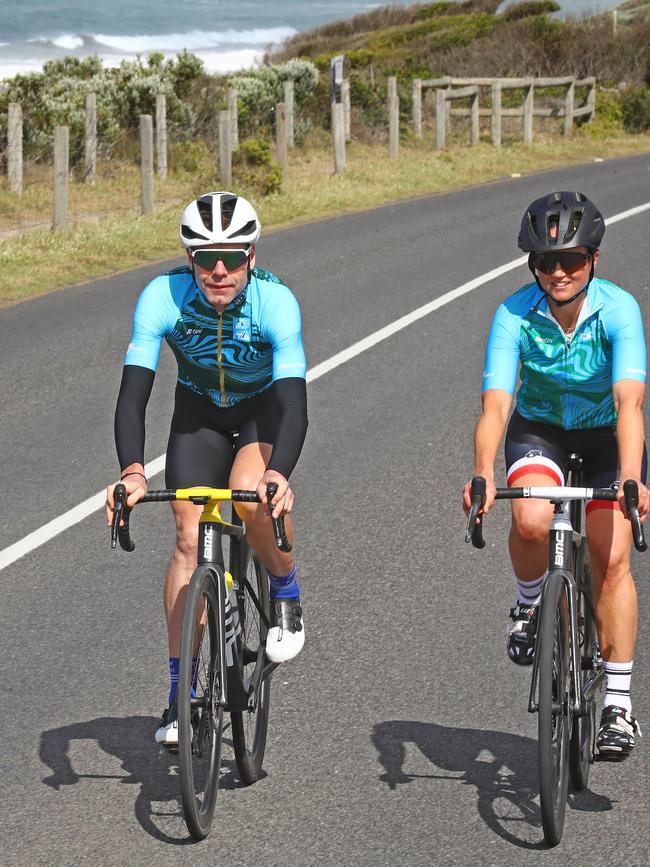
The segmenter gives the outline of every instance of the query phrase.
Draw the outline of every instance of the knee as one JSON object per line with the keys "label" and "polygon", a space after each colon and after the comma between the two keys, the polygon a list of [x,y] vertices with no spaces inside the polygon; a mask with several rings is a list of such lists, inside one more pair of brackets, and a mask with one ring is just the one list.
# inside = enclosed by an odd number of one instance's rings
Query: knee
{"label": "knee", "polygon": [[191,521],[177,520],[176,525],[176,549],[179,555],[185,558],[196,558],[199,538],[199,527],[197,522]]}
{"label": "knee", "polygon": [[535,515],[524,514],[515,517],[512,526],[512,532],[522,544],[537,544],[544,543],[548,538],[548,526]]}
{"label": "knee", "polygon": [[247,503],[236,503],[235,506],[236,511],[240,519],[247,525],[254,524],[260,520],[263,513],[263,507],[261,504]]}

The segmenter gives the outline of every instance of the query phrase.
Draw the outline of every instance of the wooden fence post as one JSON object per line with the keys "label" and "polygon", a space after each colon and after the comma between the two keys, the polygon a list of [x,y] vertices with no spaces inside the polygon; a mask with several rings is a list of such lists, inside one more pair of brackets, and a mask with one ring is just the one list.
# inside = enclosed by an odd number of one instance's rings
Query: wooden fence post
{"label": "wooden fence post", "polygon": [[501,104],[502,90],[501,81],[494,81],[491,86],[491,97],[492,107],[491,126],[492,142],[495,147],[501,148]]}
{"label": "wooden fence post", "polygon": [[441,150],[445,148],[446,138],[446,121],[447,117],[446,110],[446,90],[439,87],[436,91],[436,149]]}
{"label": "wooden fence post", "polygon": [[153,214],[154,206],[153,179],[153,119],[151,115],[140,115],[140,138],[141,160],[141,210],[143,215]]}
{"label": "wooden fence post", "polygon": [[277,103],[275,109],[276,131],[276,159],[282,171],[283,177],[286,178],[288,170],[288,113],[286,103]]}
{"label": "wooden fence post", "polygon": [[283,103],[285,107],[286,127],[286,136],[287,148],[294,148],[294,94],[295,90],[293,81],[284,81],[284,96]]}
{"label": "wooden fence post", "polygon": [[331,106],[332,118],[332,131],[334,155],[334,170],[335,174],[341,173],[346,169],[345,129],[344,126],[343,107],[341,103],[332,102]]}
{"label": "wooden fence post", "polygon": [[156,96],[156,173],[159,178],[164,179],[167,177],[167,135],[166,112],[166,97],[163,93]]}
{"label": "wooden fence post", "polygon": [[524,144],[531,144],[533,139],[534,84],[531,82],[525,86],[525,96],[523,106],[523,138]]}
{"label": "wooden fence post", "polygon": [[470,144],[475,145],[479,143],[480,135],[479,99],[479,90],[477,86],[476,92],[470,99]]}
{"label": "wooden fence post", "polygon": [[224,189],[228,189],[231,185],[232,181],[232,135],[230,123],[230,112],[226,110],[219,111],[219,175],[221,184]]}
{"label": "wooden fence post", "polygon": [[350,83],[349,79],[344,79],[341,85],[341,103],[343,107],[344,131],[346,142],[351,140],[351,114],[350,91]]}
{"label": "wooden fence post", "polygon": [[8,185],[11,192],[21,194],[23,187],[23,131],[22,108],[19,103],[9,103],[8,110],[7,168]]}
{"label": "wooden fence post", "polygon": [[395,75],[388,77],[388,104],[389,126],[389,158],[394,159],[398,158],[399,154],[399,97],[397,91],[397,81]]}
{"label": "wooden fence post", "polygon": [[595,116],[596,108],[596,84],[595,79],[593,79],[589,89],[587,100],[587,107],[591,110],[587,118],[588,121],[592,121]]}
{"label": "wooden fence post", "polygon": [[69,130],[67,126],[56,126],[54,133],[54,200],[53,229],[58,230],[66,228],[68,221],[68,185],[69,163]]}
{"label": "wooden fence post", "polygon": [[231,143],[231,148],[233,151],[238,149],[239,145],[238,124],[238,114],[237,91],[232,88],[228,90],[228,109],[230,121]]}
{"label": "wooden fence post", "polygon": [[84,182],[94,187],[96,183],[97,132],[96,109],[96,93],[90,93],[86,95],[85,110],[85,128],[84,151]]}
{"label": "wooden fence post", "polygon": [[412,113],[414,134],[416,138],[421,138],[423,133],[422,122],[422,79],[414,79],[412,83]]}
{"label": "wooden fence post", "polygon": [[571,137],[573,132],[575,88],[575,79],[573,79],[567,87],[564,106],[564,124],[563,133],[565,137]]}

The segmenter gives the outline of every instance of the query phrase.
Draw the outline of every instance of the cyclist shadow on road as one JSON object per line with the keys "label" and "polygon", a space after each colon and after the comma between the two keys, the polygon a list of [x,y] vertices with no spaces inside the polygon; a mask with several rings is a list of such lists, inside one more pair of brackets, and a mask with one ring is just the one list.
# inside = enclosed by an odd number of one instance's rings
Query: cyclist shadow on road
{"label": "cyclist shadow on road", "polygon": [[[430,723],[396,720],[379,723],[374,728],[372,738],[385,771],[380,777],[392,789],[416,779],[457,780],[463,785],[475,786],[477,793],[477,809],[485,824],[500,837],[518,847],[528,849],[543,849],[547,846],[542,837],[536,762],[537,742],[531,738],[501,732],[447,727]],[[614,808],[611,799],[588,790],[569,794],[568,805],[571,809],[592,812],[605,812]],[[410,743],[433,765],[431,771],[409,773],[408,765],[413,763],[419,768],[423,767],[421,758],[409,755]]]}
{"label": "cyclist shadow on road", "polygon": [[[153,837],[168,843],[181,845],[194,842],[188,835],[181,808],[177,758],[154,743],[153,736],[158,720],[151,717],[104,717],[45,731],[41,734],[39,754],[41,761],[53,772],[42,781],[55,791],[77,784],[80,780],[90,779],[98,782],[118,780],[122,783],[140,786],[134,806],[135,816],[142,828]],[[70,748],[74,741],[95,741],[99,749],[87,768],[79,766],[79,761],[71,762]],[[233,789],[240,785],[234,773],[235,761],[224,755],[219,785],[221,789]],[[118,759],[125,773],[101,773],[102,758],[99,751]],[[224,735],[224,746],[229,745],[229,739]]]}

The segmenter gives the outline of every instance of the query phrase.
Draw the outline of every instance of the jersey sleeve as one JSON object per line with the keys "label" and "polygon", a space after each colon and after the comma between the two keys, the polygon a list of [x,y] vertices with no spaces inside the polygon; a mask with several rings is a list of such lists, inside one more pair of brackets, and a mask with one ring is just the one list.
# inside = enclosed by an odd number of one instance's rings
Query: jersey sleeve
{"label": "jersey sleeve", "polygon": [[281,286],[274,303],[266,305],[265,314],[264,333],[273,350],[273,364],[272,377],[273,381],[291,377],[305,378],[307,365],[302,341],[301,326],[301,315],[298,301],[287,287]]}
{"label": "jersey sleeve", "polygon": [[133,331],[124,361],[124,365],[133,365],[147,368],[155,372],[157,367],[163,336],[173,328],[179,314],[171,296],[168,279],[164,275],[152,281],[144,288],[139,297],[133,319]]}
{"label": "jersey sleeve", "polygon": [[498,308],[493,319],[486,350],[482,390],[500,389],[514,395],[520,356],[520,317],[511,312],[504,302]]}
{"label": "jersey sleeve", "polygon": [[617,305],[611,316],[607,335],[612,345],[612,383],[626,379],[636,380],[645,383],[646,379],[646,348],[641,314],[639,306],[635,299],[629,294],[625,293],[622,300]]}

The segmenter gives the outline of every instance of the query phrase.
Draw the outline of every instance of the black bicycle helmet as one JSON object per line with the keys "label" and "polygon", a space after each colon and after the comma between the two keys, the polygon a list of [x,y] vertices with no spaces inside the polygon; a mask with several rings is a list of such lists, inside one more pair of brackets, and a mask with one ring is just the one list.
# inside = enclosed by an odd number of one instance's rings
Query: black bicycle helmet
{"label": "black bicycle helmet", "polygon": [[518,245],[524,252],[534,252],[554,249],[559,250],[585,245],[592,252],[598,248],[605,232],[605,222],[603,216],[591,200],[581,193],[577,192],[562,191],[549,194],[538,199],[531,203],[524,213],[518,238]]}

